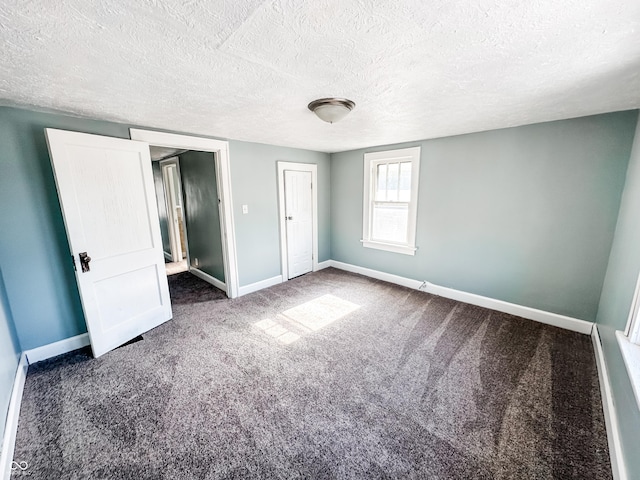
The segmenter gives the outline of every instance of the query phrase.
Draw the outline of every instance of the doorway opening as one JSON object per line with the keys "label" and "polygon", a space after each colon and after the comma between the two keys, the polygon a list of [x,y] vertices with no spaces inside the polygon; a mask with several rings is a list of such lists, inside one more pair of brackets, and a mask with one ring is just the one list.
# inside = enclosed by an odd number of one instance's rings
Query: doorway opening
{"label": "doorway opening", "polygon": [[224,141],[144,130],[130,129],[131,139],[148,143],[152,159],[161,227],[164,253],[166,261],[176,265],[176,270],[182,278],[172,276],[174,280],[180,280],[185,288],[195,288],[193,276],[221,290],[231,299],[237,296],[238,282],[229,169],[228,143]]}
{"label": "doorway opening", "polygon": [[214,153],[189,150],[177,150],[161,147],[149,146],[152,159],[161,233],[165,258],[171,261],[165,265],[168,276],[189,272],[181,277],[170,279],[169,284],[172,292],[172,285],[181,291],[189,290],[206,292],[206,286],[202,287],[201,282],[195,282],[188,277],[192,274],[226,293],[226,287],[220,205],[218,181],[219,176]]}

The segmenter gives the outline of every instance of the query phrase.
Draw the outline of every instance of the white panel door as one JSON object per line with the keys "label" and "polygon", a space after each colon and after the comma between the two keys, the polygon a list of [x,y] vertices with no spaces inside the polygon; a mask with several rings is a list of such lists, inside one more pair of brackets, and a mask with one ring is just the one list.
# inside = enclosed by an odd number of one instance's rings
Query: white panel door
{"label": "white panel door", "polygon": [[285,194],[285,206],[287,245],[288,278],[290,279],[311,271],[313,267],[313,222],[312,199],[312,174],[308,171],[300,171],[284,170]]}
{"label": "white panel door", "polygon": [[182,207],[182,194],[180,186],[177,160],[168,160],[166,161],[161,161],[162,174],[165,187],[165,197],[167,208],[167,216],[168,232],[171,244],[172,262],[180,262],[183,258],[182,241],[181,234],[180,219]]}
{"label": "white panel door", "polygon": [[170,319],[172,315],[162,247],[148,143],[51,129],[46,129],[46,135],[70,247],[76,267],[76,276],[94,357],[99,356]]}

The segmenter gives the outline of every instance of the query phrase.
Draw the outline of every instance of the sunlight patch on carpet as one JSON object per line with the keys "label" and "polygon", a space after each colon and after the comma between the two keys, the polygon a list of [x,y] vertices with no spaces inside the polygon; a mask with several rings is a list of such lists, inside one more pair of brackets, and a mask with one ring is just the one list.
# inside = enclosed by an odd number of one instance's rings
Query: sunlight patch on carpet
{"label": "sunlight patch on carpet", "polygon": [[302,333],[315,332],[333,323],[358,309],[361,306],[332,295],[328,294],[318,298],[284,311],[276,316],[276,320],[272,319],[265,319],[255,323],[256,327],[285,344],[290,344],[301,338],[301,334],[291,331],[291,327]]}
{"label": "sunlight patch on carpet", "polygon": [[333,323],[361,307],[360,306],[329,294],[328,294],[313,300],[305,303],[288,310],[282,313],[286,318],[312,331],[317,331]]}

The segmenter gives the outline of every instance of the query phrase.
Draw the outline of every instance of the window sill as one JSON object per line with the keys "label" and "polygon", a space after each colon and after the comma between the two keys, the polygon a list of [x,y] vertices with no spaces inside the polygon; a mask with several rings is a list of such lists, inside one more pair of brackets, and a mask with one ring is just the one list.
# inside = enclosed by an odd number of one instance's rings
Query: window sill
{"label": "window sill", "polygon": [[371,248],[381,250],[413,256],[418,248],[404,245],[391,244],[373,241],[367,240],[361,240],[362,245],[367,248]]}
{"label": "window sill", "polygon": [[632,386],[638,407],[640,410],[640,345],[636,345],[630,342],[627,336],[622,331],[616,331],[616,336]]}

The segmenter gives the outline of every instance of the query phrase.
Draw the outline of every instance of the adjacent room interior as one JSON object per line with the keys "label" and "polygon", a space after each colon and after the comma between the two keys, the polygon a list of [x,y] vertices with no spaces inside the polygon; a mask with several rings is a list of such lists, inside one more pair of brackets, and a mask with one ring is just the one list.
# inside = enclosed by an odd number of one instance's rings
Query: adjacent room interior
{"label": "adjacent room interior", "polygon": [[0,478],[235,478],[634,479],[640,472],[640,248],[640,5],[633,1],[522,5],[488,2],[279,2],[113,2],[108,6],[70,0],[55,7],[38,0],[24,5],[0,5],[5,71],[0,76],[0,260]]}
{"label": "adjacent room interior", "polygon": [[221,202],[218,195],[216,165],[213,153],[182,150],[151,146],[150,149],[163,252],[166,262],[167,276],[184,272],[195,275],[226,293],[224,255],[223,249],[221,217],[219,207]]}

